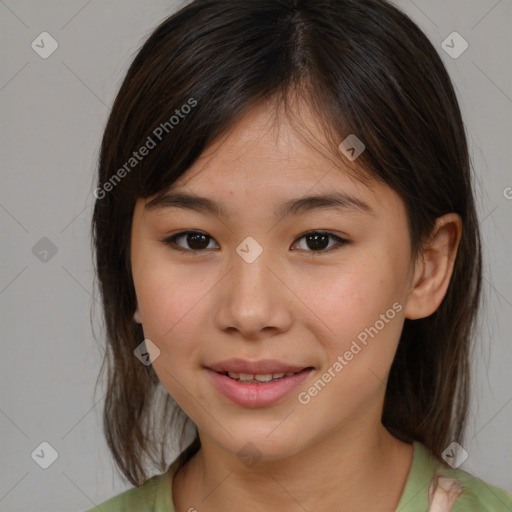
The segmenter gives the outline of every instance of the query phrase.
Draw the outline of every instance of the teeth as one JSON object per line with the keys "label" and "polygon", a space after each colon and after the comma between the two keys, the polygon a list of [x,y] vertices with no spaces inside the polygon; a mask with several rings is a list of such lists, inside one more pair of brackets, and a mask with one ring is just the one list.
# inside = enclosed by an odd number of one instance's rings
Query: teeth
{"label": "teeth", "polygon": [[264,374],[252,374],[232,372],[227,372],[228,376],[233,379],[245,382],[250,382],[254,381],[259,382],[269,382],[273,380],[278,379],[285,377],[294,376],[295,372],[282,373]]}
{"label": "teeth", "polygon": [[271,374],[255,374],[254,377],[257,380],[261,382],[269,382],[273,379],[273,375]]}

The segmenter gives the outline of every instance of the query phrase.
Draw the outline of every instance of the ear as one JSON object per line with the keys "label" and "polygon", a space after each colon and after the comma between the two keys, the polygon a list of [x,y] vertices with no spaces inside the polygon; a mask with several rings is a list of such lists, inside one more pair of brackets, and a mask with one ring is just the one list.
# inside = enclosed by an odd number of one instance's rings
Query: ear
{"label": "ear", "polygon": [[405,310],[405,317],[409,319],[417,319],[427,317],[436,311],[441,303],[446,293],[452,274],[462,231],[462,222],[460,216],[454,213],[450,213],[438,218],[428,241],[416,260]]}
{"label": "ear", "polygon": [[135,322],[140,324],[142,323],[138,306],[136,306],[136,311],[135,309],[134,317],[133,317]]}

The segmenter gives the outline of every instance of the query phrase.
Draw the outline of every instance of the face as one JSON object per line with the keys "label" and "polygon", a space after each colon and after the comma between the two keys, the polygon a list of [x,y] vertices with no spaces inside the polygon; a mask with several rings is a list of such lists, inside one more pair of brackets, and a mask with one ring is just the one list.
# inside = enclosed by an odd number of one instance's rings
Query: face
{"label": "face", "polygon": [[[401,198],[387,185],[374,181],[371,189],[352,178],[348,172],[305,143],[283,117],[277,130],[271,130],[271,118],[264,106],[252,110],[221,142],[214,144],[168,191],[203,197],[220,207],[215,213],[199,203],[171,200],[149,207],[152,198],[138,200],[133,217],[131,245],[132,270],[137,300],[137,313],[146,336],[160,351],[152,364],[163,385],[203,434],[226,453],[236,454],[250,441],[261,457],[271,460],[295,454],[337,432],[358,432],[380,420],[386,380],[401,333],[412,268],[406,212]],[[340,195],[337,204],[304,199],[308,196]],[[296,208],[286,209],[286,205],[301,200]]]}

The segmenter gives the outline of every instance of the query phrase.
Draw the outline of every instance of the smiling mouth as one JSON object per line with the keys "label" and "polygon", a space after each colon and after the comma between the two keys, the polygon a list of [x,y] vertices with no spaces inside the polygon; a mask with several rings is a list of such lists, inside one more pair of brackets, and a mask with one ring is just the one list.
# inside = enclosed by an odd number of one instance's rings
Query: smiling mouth
{"label": "smiling mouth", "polygon": [[272,382],[284,379],[305,371],[309,371],[313,367],[309,367],[296,372],[279,373],[257,374],[242,373],[232,372],[216,372],[222,375],[226,376],[235,381],[243,383],[252,384],[263,384]]}

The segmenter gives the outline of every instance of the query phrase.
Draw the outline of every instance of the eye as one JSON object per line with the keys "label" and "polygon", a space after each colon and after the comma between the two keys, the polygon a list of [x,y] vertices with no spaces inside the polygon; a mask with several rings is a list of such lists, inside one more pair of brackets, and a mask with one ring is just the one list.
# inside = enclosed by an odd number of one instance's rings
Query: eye
{"label": "eye", "polygon": [[[300,248],[302,250],[306,250],[306,252],[320,253],[324,253],[339,249],[341,246],[349,243],[349,241],[329,232],[317,231],[311,231],[300,236],[297,240],[305,239],[306,246],[313,250],[304,249],[304,247]],[[333,240],[337,243],[329,247],[329,240]]]}
{"label": "eye", "polygon": [[[169,237],[162,241],[167,245],[174,247],[178,250],[186,252],[197,252],[202,251],[208,248],[208,239],[213,240],[212,238],[205,233],[197,231],[185,231]],[[177,242],[184,238],[189,247],[188,248],[184,247]]]}
{"label": "eye", "polygon": [[[209,248],[209,244],[208,240],[213,241],[213,238],[205,233],[198,231],[184,231],[162,240],[163,243],[183,252],[187,252],[196,253],[204,251]],[[307,248],[302,247],[298,248],[307,252],[320,253],[325,253],[340,248],[341,246],[349,243],[349,241],[329,232],[319,231],[311,231],[300,236],[297,240],[305,240]],[[185,247],[178,242],[184,239],[188,247]],[[336,244],[329,246],[329,240],[334,240]],[[296,245],[296,241],[292,246]]]}

